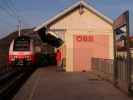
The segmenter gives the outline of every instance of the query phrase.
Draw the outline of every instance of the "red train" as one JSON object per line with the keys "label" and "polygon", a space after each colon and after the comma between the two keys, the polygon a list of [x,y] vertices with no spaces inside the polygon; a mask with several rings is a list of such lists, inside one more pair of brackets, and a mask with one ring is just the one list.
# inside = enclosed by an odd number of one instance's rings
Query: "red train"
{"label": "red train", "polygon": [[12,41],[9,48],[8,60],[8,64],[11,65],[18,65],[20,66],[29,65],[27,66],[31,65],[35,65],[36,61],[35,56],[34,43],[33,39],[29,38],[31,37],[25,36],[21,36],[19,37],[18,37],[13,40]]}

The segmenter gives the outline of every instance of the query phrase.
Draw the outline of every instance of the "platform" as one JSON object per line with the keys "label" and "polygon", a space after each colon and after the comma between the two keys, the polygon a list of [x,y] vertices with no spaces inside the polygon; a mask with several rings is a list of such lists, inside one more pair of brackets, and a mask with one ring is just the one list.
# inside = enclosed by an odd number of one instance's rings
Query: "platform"
{"label": "platform", "polygon": [[48,67],[50,68],[41,68],[37,69],[18,92],[13,99],[14,100],[131,100],[128,96],[117,89],[111,84],[99,78],[94,74],[91,72],[75,72],[71,73],[67,72],[56,72],[54,68],[52,67]]}

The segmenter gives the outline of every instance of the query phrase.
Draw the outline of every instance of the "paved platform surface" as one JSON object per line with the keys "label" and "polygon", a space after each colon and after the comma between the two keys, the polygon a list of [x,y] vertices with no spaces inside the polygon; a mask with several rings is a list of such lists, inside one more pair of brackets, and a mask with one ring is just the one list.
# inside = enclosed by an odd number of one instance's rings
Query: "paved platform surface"
{"label": "paved platform surface", "polygon": [[16,95],[13,99],[14,100],[131,100],[131,98],[128,98],[128,96],[115,88],[115,87],[111,84],[98,78],[97,76],[90,72],[78,72],[72,73],[60,72],[56,72],[54,68],[52,67],[48,67],[50,68],[41,68],[37,69],[24,85]]}

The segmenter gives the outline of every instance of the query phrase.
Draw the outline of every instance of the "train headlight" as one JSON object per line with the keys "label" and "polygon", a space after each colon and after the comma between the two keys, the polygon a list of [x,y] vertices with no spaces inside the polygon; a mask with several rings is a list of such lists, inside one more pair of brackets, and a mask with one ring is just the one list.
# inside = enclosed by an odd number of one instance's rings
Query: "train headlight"
{"label": "train headlight", "polygon": [[13,55],[9,55],[9,60],[11,61],[15,61],[15,56]]}
{"label": "train headlight", "polygon": [[32,60],[32,56],[31,55],[27,55],[26,57],[25,55],[25,59],[29,61],[30,60]]}
{"label": "train headlight", "polygon": [[14,56],[14,59],[18,58],[16,57],[18,56]]}

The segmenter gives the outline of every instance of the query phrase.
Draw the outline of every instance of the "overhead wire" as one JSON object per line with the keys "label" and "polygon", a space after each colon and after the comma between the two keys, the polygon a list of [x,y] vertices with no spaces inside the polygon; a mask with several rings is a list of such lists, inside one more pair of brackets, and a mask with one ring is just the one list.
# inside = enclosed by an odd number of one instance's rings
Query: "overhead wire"
{"label": "overhead wire", "polygon": [[27,20],[26,22],[22,15],[20,17],[20,15],[17,10],[12,0],[1,0],[3,1],[3,5],[5,6],[0,5],[0,9],[4,10],[7,14],[13,18],[19,23],[23,24],[25,26],[29,26],[30,28],[31,25],[27,23]]}
{"label": "overhead wire", "polygon": [[[11,28],[16,27],[16,25],[18,21],[16,14],[15,15],[12,9],[11,11],[11,9],[7,3],[8,2],[3,1],[5,2],[0,2],[3,4],[0,4],[0,7],[1,11],[5,12],[7,15],[14,19],[15,24],[14,22],[14,24],[7,21],[8,20],[3,20],[3,19],[0,21],[8,25],[9,26],[13,27]],[[5,4],[6,2],[6,6]],[[4,19],[6,19],[5,17]],[[17,22],[15,22],[15,21],[16,21]],[[2,24],[2,26],[3,26],[3,25]]]}
{"label": "overhead wire", "polygon": [[5,6],[0,5],[0,9],[5,12],[10,16],[12,16],[10,17],[17,19],[14,17],[17,17],[13,15],[9,10],[4,7]]}
{"label": "overhead wire", "polygon": [[[25,19],[23,15],[21,14],[20,16],[20,13],[18,14],[20,19],[23,25],[24,23],[24,26],[28,26],[31,27],[32,25],[26,20]],[[18,11],[15,6],[13,0],[7,0],[10,2],[8,2],[12,7],[17,14],[18,12]]]}
{"label": "overhead wire", "polygon": [[8,2],[10,1],[4,0],[2,1],[5,2],[7,8],[15,15],[18,20],[19,20],[19,16],[15,8],[13,8],[15,7],[10,5],[12,4]]}

